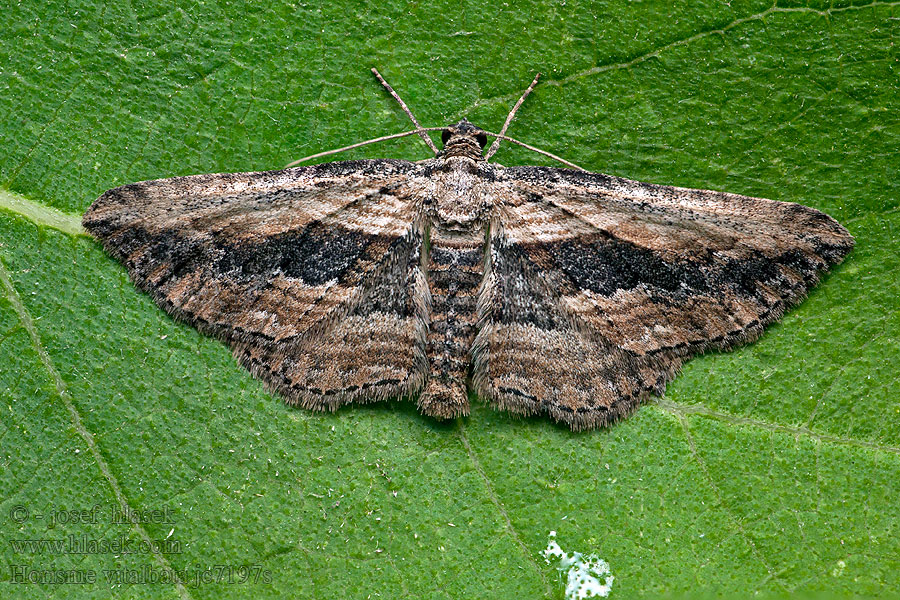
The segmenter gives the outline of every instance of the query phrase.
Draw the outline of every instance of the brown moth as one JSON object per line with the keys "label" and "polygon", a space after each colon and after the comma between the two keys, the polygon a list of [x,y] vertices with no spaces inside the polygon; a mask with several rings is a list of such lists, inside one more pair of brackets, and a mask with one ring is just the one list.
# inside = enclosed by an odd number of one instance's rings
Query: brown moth
{"label": "brown moth", "polygon": [[[496,408],[522,415],[546,414],[578,431],[607,425],[633,411],[650,393],[660,394],[689,356],[710,350],[723,350],[757,339],[765,328],[802,300],[824,271],[841,261],[855,243],[848,231],[825,213],[800,205],[719,192],[658,185],[570,168],[530,166],[505,168],[489,160],[506,129],[537,77],[510,114],[500,134],[489,134],[464,120],[442,130],[443,150],[436,149],[415,118],[416,131],[434,151],[435,157],[418,162],[386,159],[344,161],[267,172],[195,175],[135,183],[106,191],[85,213],[82,224],[166,313],[228,343],[240,364],[292,404],[319,411],[402,396],[417,398],[420,412],[443,420],[469,414],[469,388]],[[497,139],[484,154],[488,134]],[[381,80],[411,117],[405,103]]]}

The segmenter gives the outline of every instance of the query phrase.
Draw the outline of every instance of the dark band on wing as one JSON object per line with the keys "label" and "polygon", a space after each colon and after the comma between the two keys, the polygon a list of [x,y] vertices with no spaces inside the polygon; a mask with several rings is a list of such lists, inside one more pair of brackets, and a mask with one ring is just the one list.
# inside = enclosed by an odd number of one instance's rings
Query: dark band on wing
{"label": "dark band on wing", "polygon": [[653,251],[628,242],[610,238],[589,241],[577,238],[543,245],[544,250],[552,259],[555,264],[572,282],[579,289],[586,289],[604,296],[611,296],[619,290],[629,290],[643,284],[668,292],[690,289],[696,292],[706,292],[708,288],[702,274],[697,270],[697,266],[688,261],[667,261]]}
{"label": "dark band on wing", "polygon": [[156,286],[164,285],[166,279],[176,279],[191,271],[207,269],[212,277],[226,277],[242,282],[264,284],[277,274],[299,279],[309,286],[319,286],[331,281],[342,283],[359,275],[357,265],[364,260],[376,260],[403,242],[404,238],[366,234],[331,224],[327,225],[314,221],[302,230],[289,231],[262,238],[258,242],[244,240],[239,244],[232,244],[226,236],[208,238],[184,236],[183,231],[163,230],[151,233],[141,227],[129,227],[116,232],[111,240],[119,258],[140,277],[151,277],[151,269],[156,270],[162,265],[166,266],[166,274],[155,273],[154,280]]}
{"label": "dark band on wing", "polygon": [[760,285],[783,285],[786,272],[797,273],[807,285],[812,284],[818,273],[840,261],[849,248],[818,245],[813,255],[794,248],[772,255],[748,248],[744,258],[725,258],[712,255],[682,260],[673,260],[657,252],[617,238],[596,238],[592,241],[577,238],[549,243],[525,244],[510,244],[509,251],[518,258],[532,263],[542,272],[554,271],[563,274],[566,294],[584,290],[606,297],[643,286],[662,304],[691,295],[707,296],[727,292],[753,298],[760,295]]}
{"label": "dark band on wing", "polygon": [[239,245],[231,245],[224,239],[213,243],[214,247],[221,249],[221,258],[211,266],[218,274],[231,276],[241,280],[266,279],[277,273],[288,277],[300,279],[307,285],[318,286],[333,280],[341,283],[356,274],[354,267],[364,256],[378,256],[402,238],[389,239],[385,237],[348,230],[332,224],[326,225],[315,220],[302,230],[288,231],[264,238],[256,243],[245,240]]}

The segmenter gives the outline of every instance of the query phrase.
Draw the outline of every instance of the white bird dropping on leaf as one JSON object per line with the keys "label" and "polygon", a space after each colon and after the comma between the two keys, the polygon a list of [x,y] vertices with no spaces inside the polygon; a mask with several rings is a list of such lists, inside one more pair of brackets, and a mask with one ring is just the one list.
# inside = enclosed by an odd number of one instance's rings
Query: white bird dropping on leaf
{"label": "white bird dropping on leaf", "polygon": [[590,598],[605,598],[610,594],[614,578],[607,562],[592,554],[586,556],[579,552],[575,552],[570,555],[562,550],[555,538],[557,533],[553,530],[549,534],[548,546],[542,553],[548,565],[553,557],[559,559],[558,570],[562,573],[566,573],[567,578],[565,594],[566,600],[582,600]]}

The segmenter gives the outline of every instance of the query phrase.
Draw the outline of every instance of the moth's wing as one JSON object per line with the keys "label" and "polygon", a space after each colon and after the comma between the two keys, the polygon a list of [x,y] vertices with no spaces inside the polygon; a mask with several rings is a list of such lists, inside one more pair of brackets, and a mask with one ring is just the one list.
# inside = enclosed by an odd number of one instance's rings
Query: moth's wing
{"label": "moth's wing", "polygon": [[418,232],[405,237],[385,261],[380,271],[362,285],[363,293],[347,314],[322,331],[289,343],[261,344],[239,342],[234,345],[234,353],[241,364],[266,383],[268,388],[278,392],[291,402],[307,408],[332,410],[351,402],[368,402],[403,396],[414,396],[423,388],[428,371],[426,348],[429,295],[425,277],[420,267],[422,236]]}
{"label": "moth's wing", "polygon": [[363,401],[416,392],[424,379],[425,304],[418,258],[422,242],[417,196],[409,185],[419,177],[420,167],[406,161],[371,160],[341,162],[269,172],[201,175],[143,182],[116,188],[103,194],[83,216],[84,227],[126,266],[135,284],[171,315],[231,344],[239,361],[289,401],[311,408],[331,408],[353,400]]}
{"label": "moth's wing", "polygon": [[598,174],[542,167],[506,168],[491,237],[491,273],[481,291],[481,328],[473,349],[476,388],[499,407],[527,415],[544,412],[576,429],[599,427],[627,414],[650,392],[661,393],[687,357],[711,349],[725,349],[756,339],[766,326],[803,298],[824,271],[841,261],[854,245],[850,233],[830,217],[806,206],[718,192],[654,185]]}

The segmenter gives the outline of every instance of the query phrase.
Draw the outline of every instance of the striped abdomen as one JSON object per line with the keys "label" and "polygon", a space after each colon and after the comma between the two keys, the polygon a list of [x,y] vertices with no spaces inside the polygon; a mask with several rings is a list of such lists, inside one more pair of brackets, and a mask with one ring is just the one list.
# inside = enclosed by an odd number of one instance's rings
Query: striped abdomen
{"label": "striped abdomen", "polygon": [[426,414],[440,418],[452,418],[469,414],[469,409],[466,382],[470,350],[476,333],[478,290],[484,275],[486,229],[474,223],[470,230],[458,231],[445,229],[436,223],[431,230],[427,270],[427,278],[431,296],[431,318],[426,349],[430,370],[430,377],[419,400],[419,408]]}

